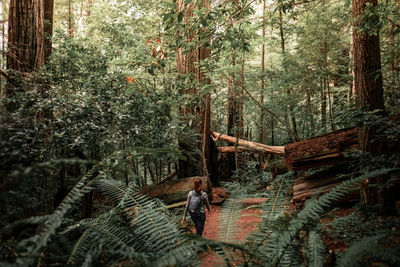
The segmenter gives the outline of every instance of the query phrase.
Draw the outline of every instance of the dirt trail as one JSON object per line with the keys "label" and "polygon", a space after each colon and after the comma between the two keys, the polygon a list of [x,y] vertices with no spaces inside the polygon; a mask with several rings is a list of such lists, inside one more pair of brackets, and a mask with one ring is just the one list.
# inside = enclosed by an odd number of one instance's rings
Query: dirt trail
{"label": "dirt trail", "polygon": [[[262,220],[260,216],[262,213],[260,209],[249,209],[241,212],[241,215],[235,224],[239,225],[238,242],[244,242],[247,236],[254,231]],[[204,230],[203,237],[210,239],[218,240],[219,224],[219,218],[221,210],[221,206],[216,205],[212,205],[211,213],[206,212],[206,221]],[[215,266],[222,266],[224,265],[221,258],[214,253],[205,253],[201,255],[202,261],[201,267],[202,266],[210,267]],[[251,198],[243,200],[244,207],[247,207],[265,202],[268,199],[264,198]],[[195,228],[191,230],[195,233]]]}

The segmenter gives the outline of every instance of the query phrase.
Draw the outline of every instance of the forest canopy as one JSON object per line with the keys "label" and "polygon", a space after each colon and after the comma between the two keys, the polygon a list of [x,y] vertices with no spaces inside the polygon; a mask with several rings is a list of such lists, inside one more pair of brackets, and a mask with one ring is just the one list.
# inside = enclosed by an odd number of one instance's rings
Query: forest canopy
{"label": "forest canopy", "polygon": [[[314,266],[398,266],[400,262],[400,165],[400,0],[164,0],[5,0],[0,3],[0,83],[0,265],[44,266],[61,265],[181,266],[206,264],[208,255],[218,255],[221,265]],[[202,177],[219,219],[205,224],[219,224],[218,237],[198,237],[191,234],[191,225],[182,226],[180,220],[193,177]],[[240,241],[240,217],[249,210],[258,211],[251,234]],[[262,204],[248,205],[248,199],[263,198]],[[222,188],[229,196],[217,194]]]}

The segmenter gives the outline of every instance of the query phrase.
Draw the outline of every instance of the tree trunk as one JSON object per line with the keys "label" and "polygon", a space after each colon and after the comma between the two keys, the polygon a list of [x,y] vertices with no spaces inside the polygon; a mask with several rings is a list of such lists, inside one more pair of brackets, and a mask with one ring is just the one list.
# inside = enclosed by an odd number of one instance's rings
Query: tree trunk
{"label": "tree trunk", "polygon": [[315,125],[312,110],[311,97],[311,93],[309,89],[308,89],[306,94],[307,106],[307,111],[309,119],[310,126],[311,132],[311,134],[309,131],[307,135],[308,137],[316,135],[315,134]]}
{"label": "tree trunk", "polygon": [[[279,9],[279,26],[280,32],[281,50],[283,58],[283,67],[285,71],[286,73],[287,71],[286,61],[285,56],[286,58],[285,41],[283,28],[283,24],[282,5]],[[287,119],[288,125],[290,125],[290,120],[292,125],[292,130],[294,134],[296,141],[299,141],[298,137],[297,126],[296,120],[294,114],[294,109],[293,104],[289,103],[289,105],[286,117]],[[286,91],[289,102],[290,102],[291,102],[291,90],[287,87]],[[288,136],[291,138],[291,135]]]}
{"label": "tree trunk", "polygon": [[[192,145],[179,140],[180,148],[185,151],[188,160],[180,160],[178,176],[181,178],[199,175],[213,175],[213,162],[211,162],[213,152],[211,148],[210,127],[210,117],[211,113],[210,104],[210,94],[206,93],[204,97],[201,97],[199,102],[190,106],[186,106],[180,107],[180,115],[185,119],[191,118],[192,129],[199,133],[201,137],[198,148],[202,153],[198,156],[191,156],[196,149]],[[208,82],[203,72],[199,66],[203,60],[210,56],[211,50],[205,46],[197,46],[188,53],[183,53],[183,48],[177,48],[176,52],[177,68],[179,75],[192,75],[198,82],[198,87]],[[193,11],[195,7],[193,3],[185,4],[185,1],[179,0],[177,3],[180,12],[184,12],[183,24],[190,25]],[[199,88],[184,88],[180,89],[181,95],[188,94],[198,97],[200,93]],[[185,36],[181,36],[178,38],[185,38],[187,42],[193,42],[198,38],[195,34],[187,32]],[[204,0],[202,7],[210,8],[209,3]]]}
{"label": "tree trunk", "polygon": [[218,151],[222,153],[235,153],[237,149],[238,152],[253,152],[258,151],[244,146],[225,146],[223,147],[217,147]]}
{"label": "tree trunk", "polygon": [[212,188],[210,179],[206,176],[202,177],[199,176],[195,177],[191,177],[177,180],[164,183],[157,185],[147,186],[143,187],[142,192],[143,193],[151,197],[155,197],[160,199],[164,201],[165,203],[169,204],[178,202],[186,200],[189,191],[193,190],[194,180],[198,178],[202,179],[202,191],[206,192],[209,197],[209,201],[211,201],[212,195]]}
{"label": "tree trunk", "polygon": [[44,63],[51,51],[51,44],[50,39],[52,32],[52,26],[53,8],[54,2],[51,0],[11,0],[9,8],[8,29],[8,43],[7,64],[7,68],[22,73],[28,73],[44,65]]}
{"label": "tree trunk", "polygon": [[212,132],[212,135],[215,141],[219,140],[223,140],[234,144],[237,144],[238,147],[243,146],[255,151],[263,152],[268,153],[279,155],[283,155],[284,153],[284,146],[270,146],[254,142],[249,141],[242,139],[238,139],[234,137],[216,132]]}
{"label": "tree trunk", "polygon": [[352,97],[356,95],[355,89],[354,76],[355,76],[354,71],[354,67],[355,63],[354,58],[354,28],[355,27],[351,26],[350,31],[351,36],[350,37],[350,51],[349,55],[350,61],[350,67],[351,79],[349,91],[349,101],[351,101]]}
{"label": "tree trunk", "polygon": [[326,133],[326,111],[327,107],[326,100],[326,89],[325,91],[326,85],[326,81],[325,79],[321,79],[321,128],[323,131],[323,133]]}
{"label": "tree trunk", "polygon": [[[262,26],[262,36],[263,40],[262,44],[261,61],[261,77],[260,98],[260,103],[263,107],[264,101],[264,97],[265,79],[264,74],[265,76],[265,44],[264,40],[265,36],[265,18],[266,0],[263,0],[263,5]],[[259,138],[258,142],[263,144],[264,140],[264,111],[262,107],[260,107],[259,128]],[[260,152],[259,157],[259,162],[262,163],[264,162],[264,154]]]}
{"label": "tree trunk", "polygon": [[[2,38],[1,49],[1,53],[0,57],[1,59],[1,63],[0,67],[3,69],[7,68],[6,67],[6,65],[3,60],[4,58],[3,53],[5,53],[5,39],[6,41],[5,25],[7,20],[5,19],[4,19],[1,21],[2,25]],[[3,10],[6,9],[6,4],[4,3],[2,3],[2,6]],[[0,94],[0,98],[2,95],[3,94]],[[1,86],[0,89],[1,90],[2,90]]]}
{"label": "tree trunk", "polygon": [[[357,103],[364,111],[372,111],[378,109],[382,110],[381,114],[385,115],[383,92],[383,83],[381,69],[381,59],[380,52],[379,33],[370,34],[365,28],[366,24],[372,21],[379,22],[379,18],[375,15],[367,21],[363,21],[362,16],[366,10],[377,6],[377,0],[352,0],[352,15],[355,21],[353,30],[354,44],[354,84],[357,97]],[[362,193],[366,205],[379,204],[383,207],[379,209],[383,213],[390,213],[395,212],[394,199],[393,190],[389,189],[382,190],[378,190],[378,186],[386,182],[387,176],[383,177],[376,177],[365,184]],[[361,150],[377,156],[385,152],[386,142],[374,140],[377,135],[375,127],[371,127],[363,126],[358,129],[359,145]],[[362,30],[356,29],[361,26]]]}
{"label": "tree trunk", "polygon": [[72,38],[74,34],[72,33],[74,32],[73,27],[73,15],[71,3],[71,0],[68,0],[68,13],[67,28],[67,32],[68,36]]}
{"label": "tree trunk", "polygon": [[91,8],[93,4],[93,0],[87,0],[86,7],[86,16],[87,18],[90,17],[91,13]]}
{"label": "tree trunk", "polygon": [[54,4],[54,0],[45,0],[44,3],[44,61],[46,62],[48,59],[51,53],[52,49],[52,39],[51,41],[53,30],[53,22]]}

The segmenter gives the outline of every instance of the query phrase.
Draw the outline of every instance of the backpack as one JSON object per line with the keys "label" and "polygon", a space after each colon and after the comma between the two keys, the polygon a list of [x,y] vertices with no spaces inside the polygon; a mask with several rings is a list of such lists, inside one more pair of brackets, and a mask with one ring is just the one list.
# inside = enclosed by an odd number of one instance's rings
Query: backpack
{"label": "backpack", "polygon": [[203,194],[202,190],[200,194],[198,194],[193,191],[189,204],[189,211],[195,215],[200,215],[201,213],[201,205],[202,195]]}

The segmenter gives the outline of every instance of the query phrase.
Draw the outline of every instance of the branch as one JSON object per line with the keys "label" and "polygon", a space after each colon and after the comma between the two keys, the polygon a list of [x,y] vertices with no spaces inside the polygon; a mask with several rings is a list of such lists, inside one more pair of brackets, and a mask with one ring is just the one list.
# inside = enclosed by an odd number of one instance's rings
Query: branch
{"label": "branch", "polygon": [[244,90],[253,101],[259,106],[273,117],[280,123],[284,126],[290,135],[292,135],[296,141],[299,141],[300,139],[298,135],[285,123],[274,113],[265,107],[256,100],[248,91],[244,86],[243,88]]}

